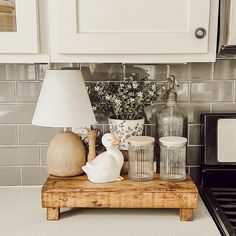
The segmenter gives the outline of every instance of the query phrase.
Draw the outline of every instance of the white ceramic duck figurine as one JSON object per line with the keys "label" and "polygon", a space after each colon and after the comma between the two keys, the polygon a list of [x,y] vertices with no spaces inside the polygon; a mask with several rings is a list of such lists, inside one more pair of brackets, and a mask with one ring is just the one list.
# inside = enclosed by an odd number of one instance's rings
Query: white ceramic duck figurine
{"label": "white ceramic duck figurine", "polygon": [[98,183],[103,183],[107,182],[120,181],[124,179],[124,178],[120,176],[120,172],[124,162],[124,158],[123,155],[117,146],[120,142],[119,138],[115,138],[113,134],[109,133],[103,135],[102,139],[102,143],[106,148],[108,150],[100,154],[94,159],[91,161],[86,163],[86,165],[82,167],[83,171],[87,174],[88,178],[91,182]]}

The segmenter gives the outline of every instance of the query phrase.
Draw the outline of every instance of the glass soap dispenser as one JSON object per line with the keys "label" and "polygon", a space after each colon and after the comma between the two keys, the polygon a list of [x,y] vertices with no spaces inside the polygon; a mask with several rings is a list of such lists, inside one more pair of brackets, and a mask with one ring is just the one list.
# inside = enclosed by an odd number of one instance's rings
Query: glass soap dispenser
{"label": "glass soap dispenser", "polygon": [[186,135],[187,123],[187,119],[183,112],[182,111],[177,105],[177,94],[175,90],[175,86],[179,86],[175,78],[175,76],[171,75],[170,75],[167,82],[168,89],[166,93],[166,104],[161,110],[154,112],[157,114],[154,114],[154,118],[156,125],[156,129],[157,140],[162,137],[170,136],[174,136],[185,137]]}

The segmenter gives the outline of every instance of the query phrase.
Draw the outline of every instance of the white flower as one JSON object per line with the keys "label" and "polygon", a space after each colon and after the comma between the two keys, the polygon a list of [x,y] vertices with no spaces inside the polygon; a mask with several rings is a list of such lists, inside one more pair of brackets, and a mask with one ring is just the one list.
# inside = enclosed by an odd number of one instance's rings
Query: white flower
{"label": "white flower", "polygon": [[106,95],[105,99],[109,101],[111,97],[110,95]]}
{"label": "white flower", "polygon": [[130,98],[130,103],[134,102],[136,100],[134,98]]}
{"label": "white flower", "polygon": [[138,98],[139,97],[143,97],[143,93],[141,91],[137,93]]}
{"label": "white flower", "polygon": [[100,87],[99,86],[95,86],[94,90],[95,88],[95,91],[99,91]]}
{"label": "white flower", "polygon": [[96,106],[92,106],[92,110],[95,111],[97,110],[97,107]]}
{"label": "white flower", "polygon": [[147,92],[152,96],[154,96],[154,92],[152,91]]}
{"label": "white flower", "polygon": [[124,86],[123,82],[122,84],[121,82],[120,87],[123,88]]}
{"label": "white flower", "polygon": [[121,101],[120,100],[116,98],[115,101],[115,102],[117,105],[121,105]]}
{"label": "white flower", "polygon": [[156,91],[156,84],[153,84],[152,86],[152,90],[155,91]]}
{"label": "white flower", "polygon": [[137,82],[133,82],[132,87],[133,85],[134,90],[135,89],[138,87],[138,83]]}
{"label": "white flower", "polygon": [[128,85],[127,88],[130,89],[131,89],[131,85]]}

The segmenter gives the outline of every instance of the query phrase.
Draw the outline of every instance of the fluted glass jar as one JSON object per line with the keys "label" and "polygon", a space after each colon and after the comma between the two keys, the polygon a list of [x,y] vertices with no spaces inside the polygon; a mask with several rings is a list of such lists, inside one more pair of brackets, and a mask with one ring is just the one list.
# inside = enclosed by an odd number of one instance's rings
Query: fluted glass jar
{"label": "fluted glass jar", "polygon": [[164,180],[173,181],[182,181],[186,179],[186,147],[187,139],[183,137],[169,136],[167,137],[163,137],[159,139],[160,145],[160,178]]}
{"label": "fluted glass jar", "polygon": [[139,181],[145,181],[152,180],[154,175],[154,143],[155,139],[153,137],[145,136],[133,136],[128,139],[128,155],[129,165],[128,178],[132,180]]}

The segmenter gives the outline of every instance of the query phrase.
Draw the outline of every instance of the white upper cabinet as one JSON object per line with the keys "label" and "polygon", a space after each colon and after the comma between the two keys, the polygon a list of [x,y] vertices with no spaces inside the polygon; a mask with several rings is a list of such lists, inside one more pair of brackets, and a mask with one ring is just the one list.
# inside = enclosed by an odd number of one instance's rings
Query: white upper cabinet
{"label": "white upper cabinet", "polygon": [[137,62],[177,62],[200,61],[214,61],[216,54],[218,0],[180,0],[176,1],[170,0],[64,0],[51,0],[50,6],[51,18],[51,53],[52,61],[70,61]]}
{"label": "white upper cabinet", "polygon": [[45,22],[47,9],[46,0],[10,0],[6,1],[4,0],[0,0],[0,63],[15,63],[19,62],[22,63],[45,62],[49,59],[47,47],[47,33],[44,33],[47,31]]}

